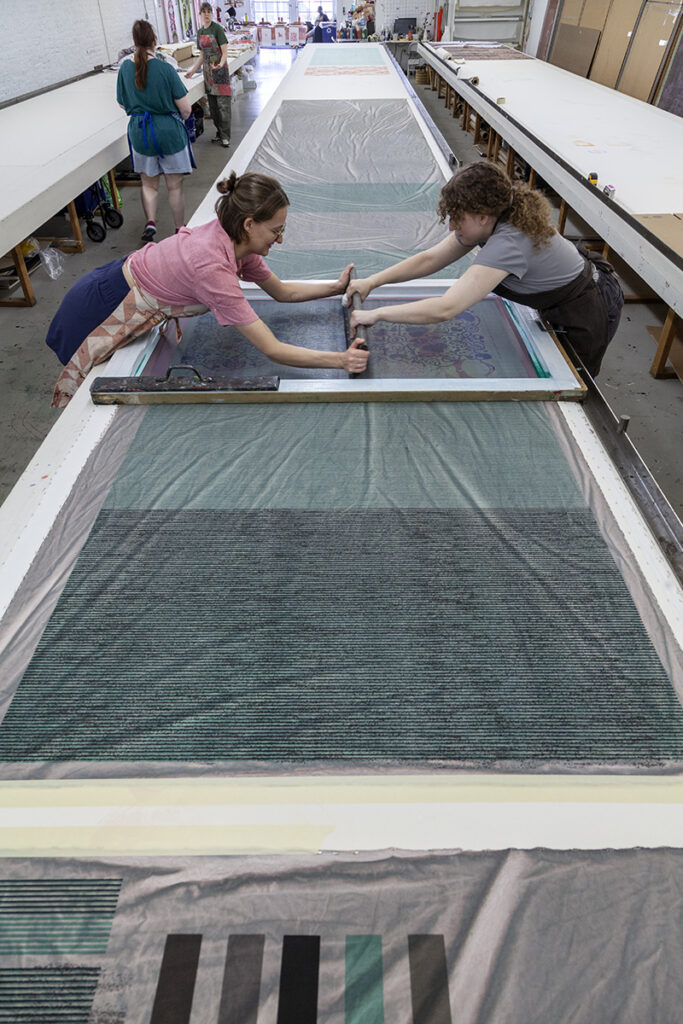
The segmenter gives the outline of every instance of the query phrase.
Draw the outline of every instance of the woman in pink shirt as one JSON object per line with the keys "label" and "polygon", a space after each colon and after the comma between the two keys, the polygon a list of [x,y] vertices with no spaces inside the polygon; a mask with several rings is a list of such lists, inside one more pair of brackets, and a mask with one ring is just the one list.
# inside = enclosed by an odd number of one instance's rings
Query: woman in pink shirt
{"label": "woman in pink shirt", "polygon": [[350,265],[332,285],[282,281],[269,270],[263,259],[274,244],[282,244],[289,200],[276,179],[250,172],[238,178],[234,172],[217,184],[222,196],[216,204],[217,219],[193,229],[185,228],[156,245],[148,244],[125,259],[116,260],[83,276],[67,293],[48,330],[47,343],[65,365],[56,387],[52,405],[65,407],[91,368],[107,359],[114,350],[127,344],[154,325],[173,318],[200,315],[210,310],[221,325],[234,325],[247,340],[275,362],[296,367],[339,368],[353,374],[364,370],[369,356],[357,340],[343,353],[312,350],[280,342],[247,302],[240,287],[239,280],[255,282],[276,301],[301,302],[344,293],[349,283]]}

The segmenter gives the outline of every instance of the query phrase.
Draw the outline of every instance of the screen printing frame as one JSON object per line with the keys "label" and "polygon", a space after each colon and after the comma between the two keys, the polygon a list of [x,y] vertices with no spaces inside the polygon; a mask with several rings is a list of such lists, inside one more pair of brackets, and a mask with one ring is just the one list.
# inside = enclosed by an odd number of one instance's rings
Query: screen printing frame
{"label": "screen printing frame", "polygon": [[[181,391],[126,393],[124,398],[115,393],[98,393],[97,404],[142,404],[217,403],[311,401],[427,401],[444,400],[467,401],[526,400],[554,401],[564,399],[580,401],[585,397],[586,388],[554,334],[531,309],[502,299],[532,364],[540,366],[545,375],[532,377],[469,378],[465,377],[384,378],[280,379],[278,391],[245,392],[231,391],[202,393]],[[447,279],[436,282],[422,281],[380,287],[373,294],[374,299],[413,301],[441,296],[454,281]],[[173,363],[173,353],[156,333],[142,343],[129,377],[142,377],[151,363],[159,373]],[[261,304],[275,302],[255,285],[244,285],[244,291],[258,313]],[[119,360],[109,363],[105,370],[97,368],[97,377],[118,376]],[[372,348],[372,329],[368,330],[368,342]],[[315,283],[330,284],[329,280]]]}
{"label": "screen printing frame", "polygon": [[[528,307],[503,300],[533,363],[539,361],[547,375],[528,378],[413,378],[302,380],[280,380],[279,393],[264,393],[259,400],[284,400],[291,395],[304,402],[307,397],[323,395],[331,401],[436,400],[480,401],[501,400],[553,400],[565,399],[580,400],[585,397],[586,387],[571,364],[554,333],[542,325],[538,315]],[[440,297],[455,281],[450,279],[416,281],[383,286],[372,292],[372,299],[416,301],[420,299]],[[262,294],[256,285],[248,285],[243,289],[249,298],[256,299],[256,292]],[[368,331],[368,344],[372,348],[372,327]]]}

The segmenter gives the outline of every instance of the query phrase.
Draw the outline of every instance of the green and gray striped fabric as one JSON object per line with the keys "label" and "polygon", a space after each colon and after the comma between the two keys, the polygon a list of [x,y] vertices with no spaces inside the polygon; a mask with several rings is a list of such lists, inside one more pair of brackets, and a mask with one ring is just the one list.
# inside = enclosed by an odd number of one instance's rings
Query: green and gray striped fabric
{"label": "green and gray striped fabric", "polygon": [[84,954],[105,953],[120,890],[121,878],[106,879],[20,879],[0,881],[0,956]]}
{"label": "green and gray striped fabric", "polygon": [[516,403],[150,408],[0,729],[0,759],[7,761],[132,761],[384,764],[666,764],[683,758],[683,712],[597,525],[576,486],[543,406]]}

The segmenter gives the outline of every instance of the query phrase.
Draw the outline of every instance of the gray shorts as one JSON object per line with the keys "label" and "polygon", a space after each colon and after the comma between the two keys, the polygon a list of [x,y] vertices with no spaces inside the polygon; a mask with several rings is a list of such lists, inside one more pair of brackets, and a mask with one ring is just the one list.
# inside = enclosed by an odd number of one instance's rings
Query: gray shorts
{"label": "gray shorts", "polygon": [[192,170],[189,148],[185,147],[184,149],[169,156],[160,157],[156,154],[152,156],[143,155],[132,149],[132,156],[133,168],[135,172],[142,173],[150,177],[155,177],[161,174],[189,174]]}

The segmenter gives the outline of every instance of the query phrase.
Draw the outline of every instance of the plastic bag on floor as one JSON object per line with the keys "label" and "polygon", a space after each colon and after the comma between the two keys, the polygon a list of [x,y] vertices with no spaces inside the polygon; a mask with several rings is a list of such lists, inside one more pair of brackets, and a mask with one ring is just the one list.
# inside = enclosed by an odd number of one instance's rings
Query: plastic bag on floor
{"label": "plastic bag on floor", "polygon": [[39,256],[42,264],[51,278],[54,279],[58,278],[64,272],[64,257],[62,253],[53,247],[48,247],[40,251]]}
{"label": "plastic bag on floor", "polygon": [[254,69],[252,65],[245,64],[242,69],[242,81],[244,91],[256,88],[257,83],[254,76]]}

